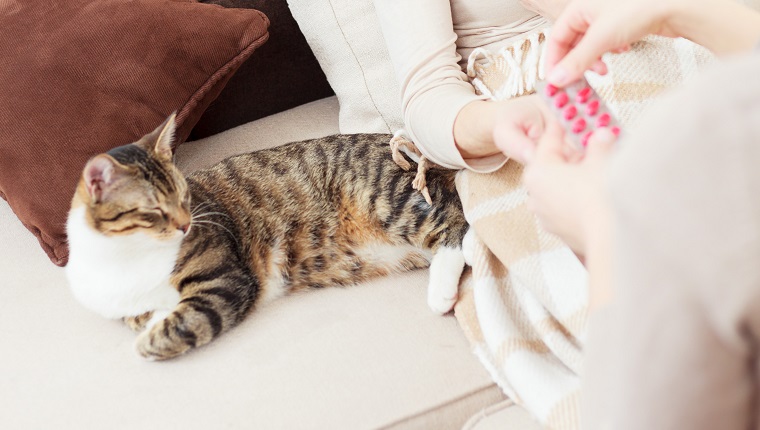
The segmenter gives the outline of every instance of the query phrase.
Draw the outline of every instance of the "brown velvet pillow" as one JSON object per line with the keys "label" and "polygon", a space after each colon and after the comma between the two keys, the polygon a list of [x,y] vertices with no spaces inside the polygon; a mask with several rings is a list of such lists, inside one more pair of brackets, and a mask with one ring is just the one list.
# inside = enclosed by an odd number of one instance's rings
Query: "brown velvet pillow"
{"label": "brown velvet pillow", "polygon": [[56,265],[65,265],[68,255],[65,233],[65,222],[71,198],[85,162],[93,155],[135,140],[156,127],[173,111],[178,111],[176,143],[183,142],[205,109],[219,93],[233,73],[252,52],[266,41],[268,21],[262,12],[250,9],[229,9],[188,0],[113,0],[19,1],[0,1],[0,83],[0,193],[27,228],[37,236],[46,253]]}

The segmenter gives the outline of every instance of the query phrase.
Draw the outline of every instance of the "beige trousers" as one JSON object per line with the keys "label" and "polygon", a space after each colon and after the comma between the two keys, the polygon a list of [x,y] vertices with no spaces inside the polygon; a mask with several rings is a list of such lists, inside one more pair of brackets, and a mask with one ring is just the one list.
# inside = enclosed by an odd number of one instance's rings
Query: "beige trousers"
{"label": "beige trousers", "polygon": [[708,430],[758,429],[760,406],[758,370],[760,343],[760,54],[725,61],[693,82],[667,96],[648,115],[639,128],[624,139],[612,164],[610,189],[615,215],[614,301],[591,317],[584,369],[584,429],[651,430],[669,429]]}

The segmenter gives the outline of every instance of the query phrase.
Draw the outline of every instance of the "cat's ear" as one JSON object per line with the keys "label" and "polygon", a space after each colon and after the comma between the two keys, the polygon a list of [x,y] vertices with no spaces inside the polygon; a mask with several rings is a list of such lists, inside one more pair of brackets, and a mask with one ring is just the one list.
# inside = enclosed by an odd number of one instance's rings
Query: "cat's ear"
{"label": "cat's ear", "polygon": [[116,181],[123,173],[124,168],[117,163],[113,158],[105,154],[101,154],[88,161],[83,172],[83,177],[87,191],[93,201],[97,203],[103,201],[106,195]]}
{"label": "cat's ear", "polygon": [[175,137],[176,127],[176,112],[174,112],[159,126],[152,132],[136,143],[139,146],[148,152],[154,155],[158,158],[169,162],[173,157],[172,146]]}
{"label": "cat's ear", "polygon": [[161,129],[157,137],[154,148],[155,154],[164,159],[171,160],[173,155],[172,148],[172,144],[174,140],[176,131],[176,112],[173,112],[157,130]]}

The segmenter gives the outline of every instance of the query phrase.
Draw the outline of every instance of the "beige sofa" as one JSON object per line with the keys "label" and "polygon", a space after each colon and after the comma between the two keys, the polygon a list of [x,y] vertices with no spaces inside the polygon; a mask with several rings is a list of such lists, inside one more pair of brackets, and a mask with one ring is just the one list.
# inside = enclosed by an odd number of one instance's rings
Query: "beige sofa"
{"label": "beige sofa", "polygon": [[[475,356],[453,315],[437,316],[426,305],[427,271],[417,271],[346,288],[325,289],[286,297],[255,311],[238,327],[207,346],[178,359],[159,363],[143,361],[133,350],[135,335],[120,322],[105,320],[76,304],[66,284],[64,270],[53,265],[4,200],[0,200],[0,407],[0,429],[18,430],[33,429],[207,429],[481,429],[532,430],[539,428],[526,413],[507,399]],[[207,166],[227,156],[338,132],[339,111],[336,97],[323,98],[333,93],[284,1],[248,0],[203,0],[208,2],[263,10],[271,21],[269,41],[238,71],[220,97],[208,109],[193,132],[194,140],[181,145],[176,160],[185,173]]]}
{"label": "beige sofa", "polygon": [[[327,289],[286,297],[254,312],[242,325],[208,346],[170,362],[145,362],[133,351],[134,334],[120,322],[105,320],[76,304],[67,287],[63,270],[51,264],[33,237],[14,216],[6,202],[0,200],[0,349],[0,428],[7,429],[291,429],[485,429],[530,430],[539,428],[525,412],[508,401],[472,352],[453,315],[437,316],[426,307],[427,271],[418,271],[347,288]],[[202,168],[228,155],[337,132],[338,105],[332,96],[181,146],[176,159],[184,171]]]}

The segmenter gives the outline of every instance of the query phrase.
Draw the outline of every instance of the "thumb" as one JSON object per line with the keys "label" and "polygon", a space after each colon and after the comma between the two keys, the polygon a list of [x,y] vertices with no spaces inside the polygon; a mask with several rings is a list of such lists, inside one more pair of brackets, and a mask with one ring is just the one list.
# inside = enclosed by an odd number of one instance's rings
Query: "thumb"
{"label": "thumb", "polygon": [[617,140],[617,136],[607,128],[596,129],[589,139],[586,151],[585,159],[595,159],[605,157],[611,152]]}
{"label": "thumb", "polygon": [[524,165],[533,152],[535,147],[534,141],[529,137],[527,132],[513,123],[504,122],[497,125],[493,131],[493,136],[494,142],[498,149],[502,151],[506,156]]}

